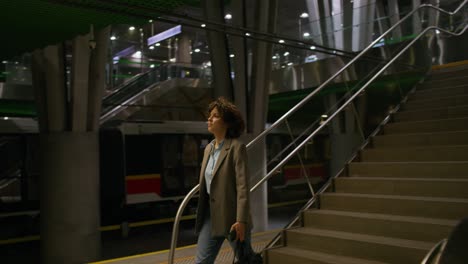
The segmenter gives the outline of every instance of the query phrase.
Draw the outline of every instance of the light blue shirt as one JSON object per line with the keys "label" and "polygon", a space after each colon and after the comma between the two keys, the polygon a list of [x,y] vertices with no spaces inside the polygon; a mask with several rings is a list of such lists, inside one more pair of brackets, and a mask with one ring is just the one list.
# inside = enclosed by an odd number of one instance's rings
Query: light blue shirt
{"label": "light blue shirt", "polygon": [[217,161],[224,143],[224,139],[218,146],[218,148],[215,148],[215,141],[210,142],[211,146],[211,150],[209,156],[210,156],[205,170],[205,180],[207,193],[210,194],[210,188],[213,177],[213,172]]}

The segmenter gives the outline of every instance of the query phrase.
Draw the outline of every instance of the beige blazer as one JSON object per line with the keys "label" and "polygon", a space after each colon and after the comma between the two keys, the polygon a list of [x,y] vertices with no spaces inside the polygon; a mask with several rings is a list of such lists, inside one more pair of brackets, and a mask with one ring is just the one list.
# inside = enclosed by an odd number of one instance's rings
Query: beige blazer
{"label": "beige blazer", "polygon": [[237,139],[225,139],[225,141],[215,166],[213,173],[213,178],[210,187],[210,195],[206,193],[205,172],[212,146],[209,143],[205,149],[200,174],[200,198],[199,196],[196,224],[196,232],[199,233],[202,227],[206,210],[210,210],[212,227],[211,228],[211,236],[227,236],[232,225],[237,221],[246,223],[248,228],[252,226],[251,221],[249,203],[249,179],[246,146],[242,142]]}

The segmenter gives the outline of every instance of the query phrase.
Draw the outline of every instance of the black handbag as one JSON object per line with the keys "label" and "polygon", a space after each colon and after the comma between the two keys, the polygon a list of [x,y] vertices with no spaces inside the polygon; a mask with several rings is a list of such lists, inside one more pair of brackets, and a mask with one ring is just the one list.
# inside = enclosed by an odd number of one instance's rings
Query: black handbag
{"label": "black handbag", "polygon": [[260,253],[255,253],[247,248],[245,243],[238,240],[236,243],[236,248],[234,253],[233,264],[263,264],[263,259]]}

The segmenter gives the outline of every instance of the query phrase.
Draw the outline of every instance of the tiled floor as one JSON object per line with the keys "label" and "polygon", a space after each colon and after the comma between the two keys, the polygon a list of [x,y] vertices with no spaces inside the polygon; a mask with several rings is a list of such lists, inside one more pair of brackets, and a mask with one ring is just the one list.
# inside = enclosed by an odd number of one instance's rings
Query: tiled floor
{"label": "tiled floor", "polygon": [[[168,263],[168,250],[165,250],[157,252],[119,258],[95,262],[92,264],[102,264],[106,263],[119,264],[164,264]],[[274,237],[282,229],[277,229],[252,235],[252,246],[256,252],[260,252]],[[183,247],[176,249],[174,264],[183,264],[194,263],[194,257],[196,250],[196,245],[191,245],[189,246]],[[216,260],[216,264],[230,264],[233,260],[233,253],[228,243],[225,241]]]}

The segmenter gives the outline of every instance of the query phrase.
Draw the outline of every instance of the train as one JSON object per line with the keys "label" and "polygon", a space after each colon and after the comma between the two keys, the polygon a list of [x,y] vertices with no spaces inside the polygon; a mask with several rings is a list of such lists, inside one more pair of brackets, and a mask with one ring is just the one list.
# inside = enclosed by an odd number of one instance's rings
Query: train
{"label": "train", "polygon": [[[162,218],[173,217],[184,196],[198,183],[204,148],[214,138],[207,130],[205,122],[185,121],[136,122],[127,121],[123,122],[109,122],[101,128],[99,133],[100,155],[100,192],[101,222],[103,226]],[[328,176],[327,162],[323,155],[326,142],[319,135],[313,143],[307,145],[301,153],[304,169],[298,159],[294,158],[268,181],[268,191],[269,203],[281,202],[310,197],[304,176],[305,172],[314,185],[324,182]],[[11,203],[6,211],[25,210],[39,210],[38,191],[39,168],[38,159],[39,154],[37,134],[22,134],[22,139],[17,141],[24,153],[17,156],[22,157],[21,166],[23,172],[19,178],[17,193],[19,197],[16,209]],[[278,154],[290,140],[290,136],[282,133],[272,133],[266,140],[268,161],[278,157]],[[196,206],[196,197],[187,207],[187,214],[194,214]]]}

